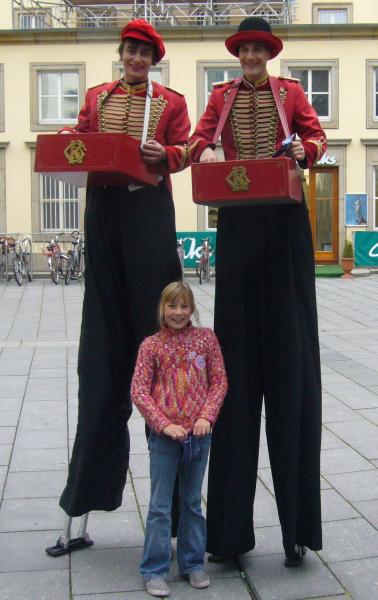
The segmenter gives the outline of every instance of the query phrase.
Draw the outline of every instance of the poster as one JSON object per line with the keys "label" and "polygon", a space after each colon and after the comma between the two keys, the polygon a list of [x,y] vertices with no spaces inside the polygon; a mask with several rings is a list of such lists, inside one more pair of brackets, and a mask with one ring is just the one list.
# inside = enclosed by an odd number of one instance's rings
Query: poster
{"label": "poster", "polygon": [[361,227],[367,226],[367,210],[368,196],[366,193],[358,194],[354,194],[347,193],[345,196],[345,226],[355,226],[353,227],[363,226]]}

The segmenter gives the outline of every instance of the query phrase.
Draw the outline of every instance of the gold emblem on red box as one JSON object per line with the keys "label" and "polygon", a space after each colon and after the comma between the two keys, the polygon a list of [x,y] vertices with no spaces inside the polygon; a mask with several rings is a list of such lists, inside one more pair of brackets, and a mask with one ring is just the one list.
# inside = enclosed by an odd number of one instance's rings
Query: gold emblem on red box
{"label": "gold emblem on red box", "polygon": [[226,179],[227,182],[230,186],[233,192],[248,191],[250,181],[246,173],[246,168],[242,166],[238,167],[233,167]]}
{"label": "gold emblem on red box", "polygon": [[64,154],[67,160],[70,165],[81,164],[83,163],[86,153],[86,147],[84,143],[80,140],[74,140],[64,149]]}

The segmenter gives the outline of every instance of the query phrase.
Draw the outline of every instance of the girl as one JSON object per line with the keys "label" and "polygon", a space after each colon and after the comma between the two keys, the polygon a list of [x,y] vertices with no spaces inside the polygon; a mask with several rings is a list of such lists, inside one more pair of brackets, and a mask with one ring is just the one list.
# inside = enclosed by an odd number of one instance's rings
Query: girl
{"label": "girl", "polygon": [[209,578],[203,567],[206,542],[206,525],[201,509],[201,491],[211,440],[211,428],[217,417],[227,389],[227,383],[223,360],[218,342],[213,332],[207,328],[194,327],[189,319],[193,313],[198,321],[192,290],[185,282],[173,282],[162,291],[158,312],[160,329],[158,333],[145,339],[140,347],[131,387],[132,400],[140,411],[151,429],[149,438],[151,493],[143,556],[140,568],[148,592],[154,596],[165,596],[169,594],[169,588],[164,578],[169,569],[171,554],[171,509],[174,484],[177,474],[179,478],[180,502],[180,513],[177,538],[177,557],[180,574],[195,588],[206,588],[210,583]]}

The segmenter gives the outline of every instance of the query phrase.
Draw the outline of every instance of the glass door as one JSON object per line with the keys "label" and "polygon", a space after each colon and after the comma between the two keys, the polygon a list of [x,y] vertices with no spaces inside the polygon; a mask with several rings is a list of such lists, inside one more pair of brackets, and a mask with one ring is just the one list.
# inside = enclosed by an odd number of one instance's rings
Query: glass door
{"label": "glass door", "polygon": [[339,214],[338,197],[339,193],[338,188],[338,167],[332,167],[316,168],[310,169],[309,188],[309,196],[308,200],[313,241],[315,253],[315,260],[317,264],[338,263],[338,228]]}

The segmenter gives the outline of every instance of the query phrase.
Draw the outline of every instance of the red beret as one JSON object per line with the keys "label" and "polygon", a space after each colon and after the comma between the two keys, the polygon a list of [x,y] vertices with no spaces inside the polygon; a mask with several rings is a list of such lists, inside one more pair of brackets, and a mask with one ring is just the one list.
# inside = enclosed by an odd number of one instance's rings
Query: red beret
{"label": "red beret", "polygon": [[122,41],[126,38],[130,38],[150,44],[154,47],[154,58],[157,63],[165,56],[165,49],[162,36],[158,33],[151,24],[142,19],[136,19],[129,22],[121,31],[120,37]]}

